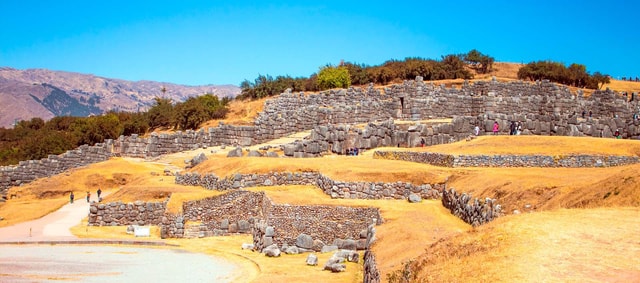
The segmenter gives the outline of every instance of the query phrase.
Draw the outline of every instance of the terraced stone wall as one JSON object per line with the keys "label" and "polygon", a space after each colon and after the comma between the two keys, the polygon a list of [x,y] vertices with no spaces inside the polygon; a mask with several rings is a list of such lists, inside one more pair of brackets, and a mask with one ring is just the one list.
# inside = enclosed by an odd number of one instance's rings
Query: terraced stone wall
{"label": "terraced stone wall", "polygon": [[238,189],[248,187],[286,185],[311,185],[319,187],[323,192],[333,198],[352,199],[407,199],[409,194],[413,193],[417,194],[426,199],[435,199],[440,197],[440,192],[446,187],[444,183],[428,184],[417,185],[401,181],[392,183],[376,182],[353,182],[337,181],[316,172],[274,172],[265,174],[235,174],[226,178],[221,180],[216,176],[212,174],[201,175],[197,173],[177,174],[175,180],[176,184],[198,186],[202,186],[208,189],[217,190],[223,190]]}
{"label": "terraced stone wall", "polygon": [[271,205],[271,201],[267,199],[264,192],[251,192],[239,190],[235,190],[221,196],[205,198],[206,199],[185,202],[183,205],[183,216],[186,221],[196,221],[202,223],[201,230],[203,236],[224,235],[230,233],[250,233],[256,219],[262,219],[266,218],[265,209],[265,205]]}
{"label": "terraced stone wall", "polygon": [[0,195],[4,195],[9,187],[16,186],[28,183],[38,178],[46,177],[56,175],[71,169],[107,160],[111,157],[111,150],[112,144],[110,140],[105,143],[100,143],[93,146],[84,145],[59,155],[49,155],[46,159],[22,161],[17,165],[13,166],[0,166]]}
{"label": "terraced stone wall", "polygon": [[162,223],[166,208],[166,202],[149,202],[137,201],[132,203],[113,202],[111,203],[102,203],[92,202],[90,205],[88,221],[88,226],[113,226],[136,225],[159,225]]}
{"label": "terraced stone wall", "polygon": [[[332,245],[336,239],[351,239],[357,242],[360,238],[360,232],[368,227],[375,218],[376,224],[382,224],[382,219],[378,208],[347,207],[341,206],[305,206],[283,205],[273,205],[270,214],[266,220],[268,225],[275,228],[276,234],[273,238],[273,242],[281,246],[285,244],[289,246],[296,245],[296,239],[301,234],[305,234],[310,236],[315,240],[319,240],[326,245]],[[365,248],[366,239],[361,239],[362,243],[356,245],[361,249]]]}
{"label": "terraced stone wall", "polygon": [[634,156],[614,156],[592,155],[564,155],[556,156],[534,155],[454,155],[437,153],[421,152],[399,151],[376,151],[373,158],[395,160],[401,160],[428,164],[445,167],[557,167],[578,168],[601,167],[619,166],[640,163],[640,157]]}
{"label": "terraced stone wall", "polygon": [[471,202],[471,196],[465,193],[459,194],[453,189],[443,191],[442,202],[443,206],[451,211],[452,214],[458,217],[467,223],[475,227],[491,221],[497,217],[502,213],[500,205],[496,203],[496,200],[487,198],[483,201],[481,201],[476,198]]}
{"label": "terraced stone wall", "polygon": [[[37,178],[53,175],[77,167],[105,160],[112,156],[153,157],[169,153],[217,145],[247,146],[282,137],[292,133],[316,128],[310,139],[286,151],[297,157],[316,156],[328,151],[342,153],[348,148],[370,149],[380,146],[417,146],[423,138],[427,145],[445,143],[461,140],[471,133],[474,125],[479,125],[483,134],[491,132],[494,120],[499,122],[502,134],[508,132],[509,121],[520,121],[523,125],[523,134],[611,137],[617,129],[623,138],[639,139],[640,135],[640,121],[631,119],[640,107],[639,101],[627,101],[625,97],[610,90],[596,91],[590,96],[570,92],[568,88],[545,81],[535,83],[484,81],[464,85],[460,88],[448,88],[424,82],[419,78],[381,89],[369,87],[327,91],[316,94],[296,94],[286,92],[267,101],[263,111],[259,113],[253,125],[245,126],[222,125],[204,130],[179,132],[172,134],[152,134],[148,139],[134,135],[92,146],[84,146],[61,155],[49,157],[41,160],[23,161],[19,165],[0,167],[0,194],[4,195],[9,187],[27,183]],[[454,118],[452,124],[426,125],[417,124],[406,128],[388,123],[389,119],[404,119],[417,121],[433,118],[450,118],[456,116],[464,118]],[[350,126],[369,123],[366,129]],[[591,117],[587,114],[582,118],[582,111],[592,112]]]}

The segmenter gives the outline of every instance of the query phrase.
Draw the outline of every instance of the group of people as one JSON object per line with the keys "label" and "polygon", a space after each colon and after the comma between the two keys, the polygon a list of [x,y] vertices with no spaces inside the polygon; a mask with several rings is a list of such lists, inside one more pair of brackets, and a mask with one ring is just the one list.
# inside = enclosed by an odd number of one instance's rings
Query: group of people
{"label": "group of people", "polygon": [[[583,119],[586,118],[587,113],[586,110],[583,110],[581,114],[582,114],[582,117]],[[590,110],[589,109],[588,116],[590,118],[592,118],[593,114],[594,113]]]}
{"label": "group of people", "polygon": [[[511,121],[509,129],[510,129],[509,134],[510,135],[520,135],[522,131],[522,123],[518,121]],[[500,126],[498,122],[494,120],[493,129],[493,133],[494,135],[498,135],[500,130]],[[479,128],[477,125],[474,129],[474,131],[475,135],[479,135]]]}
{"label": "group of people", "polygon": [[[101,202],[102,200],[101,196],[102,192],[102,191],[99,187],[97,191],[96,191],[98,199],[98,202]],[[75,196],[73,190],[70,194],[70,203],[73,204]],[[87,203],[90,203],[90,200],[91,194],[88,190],[86,193],[86,199]]]}
{"label": "group of people", "polygon": [[359,148],[355,147],[353,148],[348,148],[346,151],[346,155],[351,156],[355,156],[359,155],[359,150],[360,152]]}
{"label": "group of people", "polygon": [[520,135],[522,131],[522,124],[518,121],[511,121],[510,128],[510,135]]}

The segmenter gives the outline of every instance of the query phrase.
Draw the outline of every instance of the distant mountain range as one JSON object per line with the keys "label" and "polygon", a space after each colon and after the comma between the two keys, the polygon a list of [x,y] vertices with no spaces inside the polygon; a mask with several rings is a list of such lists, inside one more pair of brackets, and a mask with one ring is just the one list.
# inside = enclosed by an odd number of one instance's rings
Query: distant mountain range
{"label": "distant mountain range", "polygon": [[[153,104],[156,97],[165,97],[177,101],[183,101],[190,97],[211,93],[216,95],[220,98],[237,96],[240,92],[240,88],[233,85],[216,85],[190,86],[151,81],[129,81],[118,79],[105,78],[87,74],[39,69],[20,70],[7,67],[0,67],[0,127],[12,127],[17,120],[28,120],[37,117],[47,120],[56,116],[84,116],[101,114],[111,110],[135,112],[140,111],[145,111]],[[167,92],[162,92],[163,87]]]}

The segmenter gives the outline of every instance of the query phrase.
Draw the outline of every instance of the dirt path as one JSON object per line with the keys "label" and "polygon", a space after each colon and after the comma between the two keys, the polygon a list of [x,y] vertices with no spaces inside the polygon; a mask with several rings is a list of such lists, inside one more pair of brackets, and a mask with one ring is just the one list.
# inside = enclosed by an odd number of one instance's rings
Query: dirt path
{"label": "dirt path", "polygon": [[[14,225],[0,228],[0,241],[19,241],[70,240],[78,239],[70,232],[70,228],[81,222],[83,218],[88,216],[90,204],[83,198],[75,200],[73,204],[69,203],[56,211],[45,216],[39,219],[21,223]],[[108,193],[102,193],[104,197]]]}

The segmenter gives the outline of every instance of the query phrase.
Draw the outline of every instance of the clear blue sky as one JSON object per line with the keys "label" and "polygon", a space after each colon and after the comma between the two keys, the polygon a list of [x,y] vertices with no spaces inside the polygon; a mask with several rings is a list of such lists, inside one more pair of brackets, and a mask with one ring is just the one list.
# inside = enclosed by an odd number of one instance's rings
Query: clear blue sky
{"label": "clear blue sky", "polygon": [[245,79],[253,81],[259,74],[301,76],[309,76],[325,64],[338,64],[341,60],[377,66],[387,60],[414,57],[439,59],[441,55],[467,52],[474,48],[502,62],[527,62],[543,60],[585,64],[589,72],[599,71],[616,77],[640,75],[640,1],[545,1],[274,1],[140,1],[62,1],[0,0],[0,65],[19,69],[40,68],[95,74],[99,76],[132,80],[150,80],[191,85],[216,84],[238,84]]}

